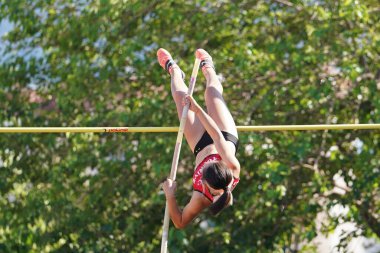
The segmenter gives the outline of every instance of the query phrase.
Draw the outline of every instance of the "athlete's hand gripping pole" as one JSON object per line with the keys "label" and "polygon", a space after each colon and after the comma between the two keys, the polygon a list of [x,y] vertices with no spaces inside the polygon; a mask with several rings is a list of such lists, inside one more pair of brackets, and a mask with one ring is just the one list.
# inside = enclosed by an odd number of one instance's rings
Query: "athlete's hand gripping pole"
{"label": "athlete's hand gripping pole", "polygon": [[[187,116],[189,109],[189,104],[186,104],[183,109],[178,133],[174,152],[171,169],[170,177],[174,182],[176,175],[178,164],[180,151],[185,127]],[[169,224],[170,216],[169,218],[168,204],[166,200],[165,215],[164,220],[162,236],[161,249],[161,253],[167,253],[168,236]],[[196,57],[191,76],[190,82],[187,94],[192,95],[198,72],[200,64],[200,60]]]}

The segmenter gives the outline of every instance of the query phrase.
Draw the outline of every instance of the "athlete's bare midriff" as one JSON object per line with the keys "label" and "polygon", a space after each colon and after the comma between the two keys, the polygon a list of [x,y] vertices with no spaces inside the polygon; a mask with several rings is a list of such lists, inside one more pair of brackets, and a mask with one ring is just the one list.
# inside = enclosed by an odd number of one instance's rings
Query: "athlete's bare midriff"
{"label": "athlete's bare midriff", "polygon": [[197,155],[195,164],[195,168],[208,156],[214,154],[218,154],[218,153],[214,144],[210,144],[201,150]]}

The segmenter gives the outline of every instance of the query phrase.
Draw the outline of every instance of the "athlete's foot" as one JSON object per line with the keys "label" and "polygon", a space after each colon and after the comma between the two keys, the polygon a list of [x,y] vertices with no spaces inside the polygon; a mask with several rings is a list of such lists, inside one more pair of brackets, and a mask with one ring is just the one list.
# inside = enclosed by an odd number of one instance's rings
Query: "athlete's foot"
{"label": "athlete's foot", "polygon": [[171,75],[172,75],[175,69],[181,70],[182,75],[183,80],[184,78],[185,77],[183,72],[175,62],[172,57],[170,53],[166,50],[162,48],[160,48],[157,52],[157,58],[160,65],[163,68]]}
{"label": "athlete's foot", "polygon": [[200,66],[202,70],[202,72],[204,72],[209,68],[215,70],[214,64],[213,63],[212,58],[208,53],[208,52],[203,49],[197,49],[196,52],[196,57],[201,60]]}

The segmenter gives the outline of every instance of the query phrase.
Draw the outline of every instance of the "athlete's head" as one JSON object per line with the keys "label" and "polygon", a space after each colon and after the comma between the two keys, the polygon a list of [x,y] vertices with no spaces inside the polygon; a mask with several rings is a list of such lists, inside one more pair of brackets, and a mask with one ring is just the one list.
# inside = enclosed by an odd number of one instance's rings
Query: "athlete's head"
{"label": "athlete's head", "polygon": [[218,214],[222,210],[227,206],[232,203],[232,199],[233,199],[230,187],[233,179],[233,175],[231,170],[221,161],[217,161],[219,162],[211,163],[203,169],[203,180],[213,195],[221,195],[210,207],[210,212],[214,215]]}

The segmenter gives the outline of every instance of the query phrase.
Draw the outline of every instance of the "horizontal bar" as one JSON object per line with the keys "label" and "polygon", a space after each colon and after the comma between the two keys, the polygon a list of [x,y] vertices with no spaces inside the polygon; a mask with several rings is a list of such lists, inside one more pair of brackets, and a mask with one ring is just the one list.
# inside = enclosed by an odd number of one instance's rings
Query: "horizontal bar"
{"label": "horizontal bar", "polygon": [[[138,133],[136,132],[145,133],[172,132],[178,132],[179,128],[177,127],[0,127],[0,133]],[[352,130],[369,129],[371,130],[376,129],[380,129],[380,124],[332,124],[328,125],[281,125],[247,126],[237,126],[237,130],[240,132],[248,132],[271,131],[305,131],[309,130],[313,131],[322,130]]]}
{"label": "horizontal bar", "polygon": [[305,131],[310,130],[314,131],[321,130],[363,130],[367,129],[371,130],[376,129],[380,129],[380,124],[326,124],[324,125],[279,125],[257,126],[241,126],[237,127],[238,131],[244,132],[245,131],[301,131]]}
{"label": "horizontal bar", "polygon": [[4,128],[6,127],[0,127],[0,133],[130,133],[143,132],[141,133],[147,132],[151,133],[156,132],[178,132],[178,127],[10,127]]}

